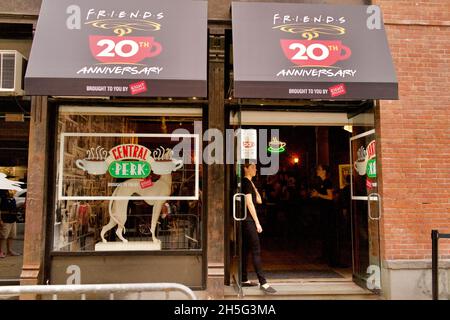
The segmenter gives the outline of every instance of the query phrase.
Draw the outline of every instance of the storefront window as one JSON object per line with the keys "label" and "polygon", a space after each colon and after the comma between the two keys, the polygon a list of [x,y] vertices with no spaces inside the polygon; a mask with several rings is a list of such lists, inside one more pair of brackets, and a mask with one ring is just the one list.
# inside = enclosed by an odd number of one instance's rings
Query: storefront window
{"label": "storefront window", "polygon": [[98,112],[81,112],[82,108],[62,107],[59,112],[56,154],[57,172],[56,176],[53,250],[73,252],[88,251],[115,251],[190,250],[201,249],[202,190],[201,186],[202,168],[199,160],[201,129],[201,110],[183,114],[146,114],[141,110],[122,108],[105,108]]}

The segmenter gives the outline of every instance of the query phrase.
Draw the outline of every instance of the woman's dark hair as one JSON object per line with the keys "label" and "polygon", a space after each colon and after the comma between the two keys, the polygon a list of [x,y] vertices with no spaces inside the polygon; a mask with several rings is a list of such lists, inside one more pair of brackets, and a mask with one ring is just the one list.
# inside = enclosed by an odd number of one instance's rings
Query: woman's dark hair
{"label": "woman's dark hair", "polygon": [[322,170],[326,171],[327,177],[330,173],[330,167],[327,165],[322,164],[318,164],[317,168],[321,167],[322,169]]}
{"label": "woman's dark hair", "polygon": [[244,163],[242,163],[241,168],[241,172],[242,172],[244,176],[245,174],[245,170],[248,170],[251,165],[256,165],[256,163],[248,160],[247,160],[246,159]]}
{"label": "woman's dark hair", "polygon": [[243,168],[244,168],[248,169],[250,166],[251,165],[256,165],[256,163],[248,160],[246,160],[243,164]]}

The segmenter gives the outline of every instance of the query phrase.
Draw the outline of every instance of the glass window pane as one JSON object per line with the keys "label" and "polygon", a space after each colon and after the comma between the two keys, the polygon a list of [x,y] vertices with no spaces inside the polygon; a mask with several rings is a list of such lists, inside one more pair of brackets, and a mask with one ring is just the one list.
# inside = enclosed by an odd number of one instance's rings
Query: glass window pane
{"label": "glass window pane", "polygon": [[201,117],[192,115],[171,116],[146,115],[142,112],[131,115],[122,107],[123,113],[118,113],[116,108],[107,108],[112,112],[85,113],[61,110],[58,120],[56,196],[53,250],[76,252],[82,251],[175,250],[201,249],[202,172],[199,160],[201,129]]}

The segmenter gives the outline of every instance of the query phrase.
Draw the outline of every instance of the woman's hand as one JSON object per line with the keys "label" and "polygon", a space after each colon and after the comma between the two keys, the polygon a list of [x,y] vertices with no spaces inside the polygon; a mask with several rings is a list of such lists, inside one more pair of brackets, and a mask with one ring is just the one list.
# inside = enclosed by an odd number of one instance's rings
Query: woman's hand
{"label": "woman's hand", "polygon": [[262,199],[259,193],[256,191],[256,200],[257,204],[262,204]]}
{"label": "woman's hand", "polygon": [[316,190],[312,190],[311,195],[311,197],[315,198],[319,196],[319,194]]}
{"label": "woman's hand", "polygon": [[251,183],[253,187],[256,194],[256,203],[258,204],[262,204],[262,199],[256,187],[251,180]]}
{"label": "woman's hand", "polygon": [[257,232],[260,233],[263,231],[262,226],[261,227],[260,223],[256,223]]}

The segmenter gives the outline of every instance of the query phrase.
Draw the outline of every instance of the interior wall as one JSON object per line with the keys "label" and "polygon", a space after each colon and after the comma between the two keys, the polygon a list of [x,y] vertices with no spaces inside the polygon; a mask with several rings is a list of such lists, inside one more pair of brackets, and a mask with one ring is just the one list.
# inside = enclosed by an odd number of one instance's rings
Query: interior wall
{"label": "interior wall", "polygon": [[330,161],[329,152],[329,128],[327,127],[317,127],[316,131],[317,157],[316,162],[317,166],[318,164],[329,165]]}
{"label": "interior wall", "polygon": [[339,165],[350,164],[349,145],[349,140],[352,135],[341,127],[329,127],[329,155],[330,163],[329,161],[331,179],[336,190],[340,190],[339,171]]}

